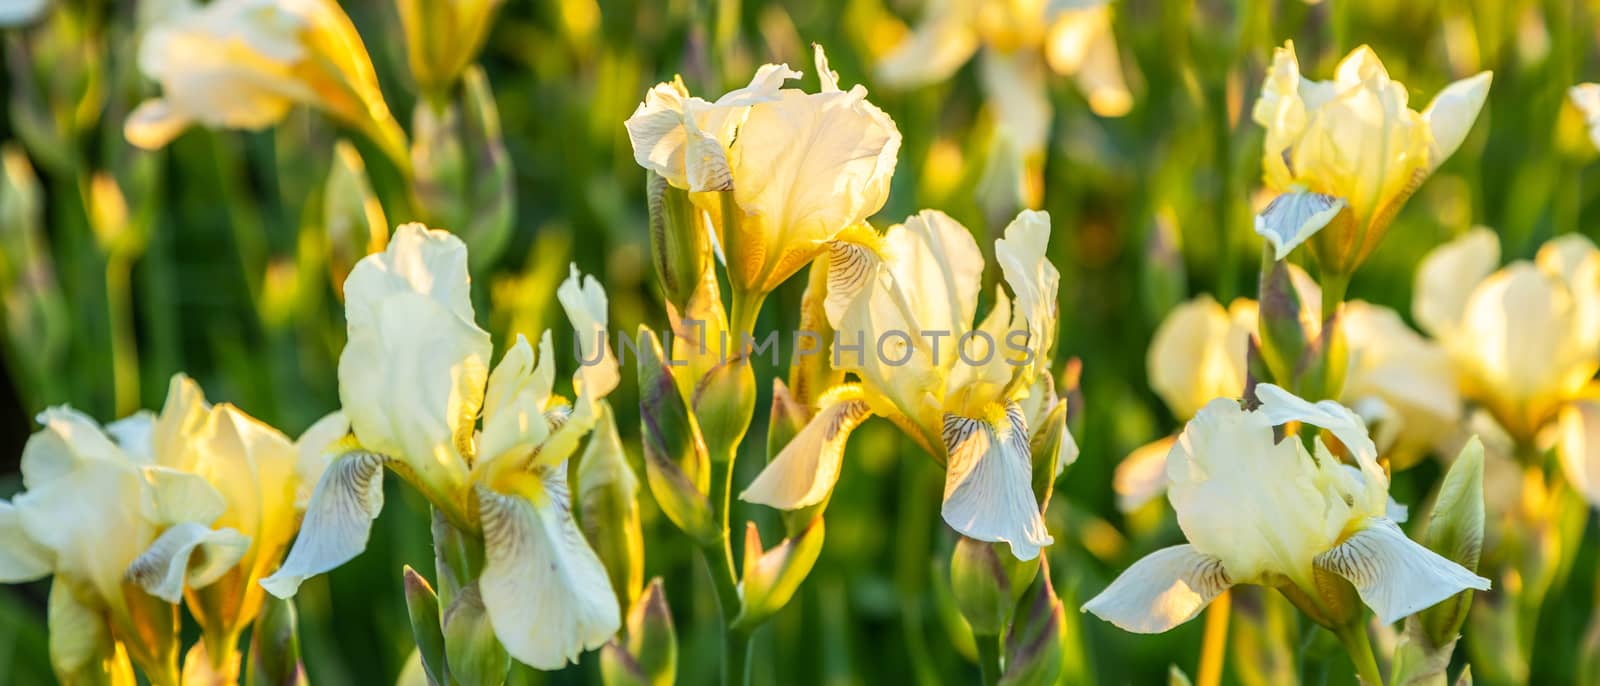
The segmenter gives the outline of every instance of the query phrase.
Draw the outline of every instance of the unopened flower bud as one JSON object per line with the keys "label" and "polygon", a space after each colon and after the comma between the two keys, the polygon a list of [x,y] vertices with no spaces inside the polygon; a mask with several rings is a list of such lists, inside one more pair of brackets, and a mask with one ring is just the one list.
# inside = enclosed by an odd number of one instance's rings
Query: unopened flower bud
{"label": "unopened flower bud", "polygon": [[456,0],[445,2],[434,0],[397,0],[396,4],[404,32],[409,67],[419,89],[428,97],[438,97],[449,90],[463,70],[475,60],[487,37],[489,25],[502,0]]}
{"label": "unopened flower bud", "polygon": [[510,668],[510,657],[497,638],[475,582],[463,587],[443,616],[443,627],[446,661],[451,679],[462,684],[498,684],[503,682]]}
{"label": "unopened flower bud", "polygon": [[423,669],[430,682],[436,684],[449,683],[446,662],[446,651],[438,599],[431,585],[407,564],[404,568],[404,591],[412,632]]}
{"label": "unopened flower bud", "polygon": [[1046,568],[1033,581],[1018,604],[1019,613],[1012,622],[1006,638],[1006,657],[1005,668],[1000,683],[1007,686],[1046,686],[1056,684],[1062,669],[1062,639],[1065,619],[1062,604],[1055,594],[1048,569]]}
{"label": "unopened flower bud", "polygon": [[127,199],[115,178],[107,172],[96,172],[90,180],[88,203],[90,225],[102,250],[109,254],[132,258],[143,252],[147,239],[131,219]]}
{"label": "unopened flower bud", "polygon": [[600,417],[577,468],[580,521],[585,536],[605,567],[619,600],[619,607],[628,607],[640,593],[644,579],[644,544],[637,497],[639,482],[627,461],[610,406],[603,403]]}
{"label": "unopened flower bud", "polygon": [[[1422,539],[1429,549],[1471,571],[1476,571],[1480,560],[1484,536],[1485,514],[1483,489],[1484,447],[1475,435],[1465,446],[1446,474]],[[1432,646],[1446,646],[1455,640],[1465,619],[1472,600],[1473,590],[1467,589],[1421,612],[1418,617]]]}
{"label": "unopened flower bud", "polygon": [[956,604],[975,636],[998,636],[1011,619],[1017,596],[1031,581],[1038,568],[1036,560],[1017,561],[1009,553],[998,551],[995,544],[962,536],[957,543],[951,559],[951,585]]}
{"label": "unopened flower bud", "polygon": [[1308,349],[1315,343],[1319,330],[1311,327],[1316,317],[1307,315],[1307,309],[1314,306],[1303,301],[1291,278],[1289,264],[1277,260],[1261,276],[1259,307],[1259,340],[1262,357],[1273,377],[1265,380],[1292,387],[1299,364]]}
{"label": "unopened flower bud", "polygon": [[281,599],[267,594],[251,633],[249,664],[250,683],[261,686],[298,686],[306,683],[298,642],[297,615],[292,599]]}
{"label": "unopened flower bud", "polygon": [[647,170],[647,202],[650,226],[651,250],[657,284],[665,300],[681,311],[687,308],[690,298],[701,282],[711,257],[708,226],[702,212],[692,204],[687,191],[671,186],[664,177]]}
{"label": "unopened flower bud", "polygon": [[698,383],[693,396],[693,411],[706,437],[712,459],[719,461],[730,461],[738,445],[727,439],[746,435],[755,411],[756,390],[754,373],[741,340],[741,348],[731,352]]}
{"label": "unopened flower bud", "polygon": [[741,611],[732,626],[746,630],[753,629],[787,605],[813,567],[821,551],[825,530],[823,518],[819,516],[812,519],[809,525],[798,535],[787,539],[771,550],[763,551],[759,533],[753,522],[747,523],[744,557],[743,578],[740,583]]}
{"label": "unopened flower bud", "polygon": [[717,540],[718,528],[712,517],[708,495],[710,491],[710,457],[698,422],[680,394],[671,371],[663,362],[664,357],[659,340],[650,328],[641,326],[639,338],[642,342],[638,364],[638,382],[640,393],[641,434],[648,485],[659,506],[671,521],[691,537],[703,543]]}
{"label": "unopened flower bud", "polygon": [[601,654],[601,671],[603,683],[607,686],[671,686],[675,681],[677,661],[677,642],[671,613],[660,578],[655,578],[630,609],[626,622],[625,636],[614,639],[603,648]]}

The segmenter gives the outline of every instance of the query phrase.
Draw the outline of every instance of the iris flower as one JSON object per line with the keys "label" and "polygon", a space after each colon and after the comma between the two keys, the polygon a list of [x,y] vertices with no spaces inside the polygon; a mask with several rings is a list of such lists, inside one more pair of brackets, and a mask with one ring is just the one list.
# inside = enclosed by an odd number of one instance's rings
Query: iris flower
{"label": "iris flower", "polygon": [[598,282],[573,270],[556,294],[577,333],[582,361],[572,380],[578,397],[569,402],[554,393],[555,361],[549,332],[541,338],[538,355],[522,336],[490,372],[491,337],[474,323],[465,245],[454,235],[412,224],[398,228],[385,253],[370,255],[357,264],[345,284],[348,341],[339,364],[341,402],[352,432],[311,495],[304,526],[282,568],[261,582],[274,596],[291,597],[305,578],[337,567],[363,551],[383,503],[382,470],[387,466],[423,492],[453,527],[482,534],[486,560],[477,584],[497,638],[514,658],[539,669],[558,669],[611,638],[620,626],[620,611],[605,570],[573,519],[567,460],[598,419],[602,400],[620,380],[616,361],[605,342],[606,296]]}
{"label": "iris flower", "polygon": [[[1293,586],[1310,598],[1322,598],[1318,576],[1330,574],[1347,580],[1384,623],[1391,623],[1431,606],[1467,588],[1487,591],[1490,582],[1406,537],[1388,513],[1388,477],[1376,462],[1377,450],[1357,414],[1333,401],[1311,403],[1264,383],[1256,388],[1261,407],[1247,412],[1233,399],[1219,398],[1206,405],[1180,434],[1167,460],[1168,495],[1188,543],[1157,550],[1133,564],[1082,609],[1135,633],[1161,633],[1190,620],[1221,592],[1234,585]],[[1340,460],[1320,435],[1309,450],[1291,427],[1280,441],[1276,433],[1291,422],[1314,426],[1331,433],[1349,454],[1353,465]]]}
{"label": "iris flower", "polygon": [[[827,241],[877,212],[886,201],[902,137],[891,118],[867,100],[864,86],[843,90],[820,45],[813,52],[821,88],[816,94],[782,86],[784,81],[802,76],[785,65],[763,65],[748,86],[710,102],[690,95],[680,80],[656,85],[626,123],[636,162],[666,179],[671,185],[691,192],[690,198],[711,218],[734,288],[756,293],[769,292],[825,251]],[[732,205],[725,205],[717,192],[731,192]]]}
{"label": "iris flower", "polygon": [[826,311],[838,335],[833,352],[835,365],[854,373],[858,381],[837,386],[820,396],[816,414],[741,495],[744,500],[791,511],[823,502],[838,478],[842,454],[850,432],[870,415],[886,416],[947,467],[942,513],[947,525],[973,540],[1008,543],[1017,559],[1033,559],[1051,541],[1032,487],[1033,439],[1049,428],[1045,419],[1062,424],[1057,472],[1078,455],[1050,385],[1048,367],[1056,333],[1059,272],[1046,258],[1050,227],[1048,214],[1030,211],[1020,214],[994,246],[1010,295],[997,288],[994,304],[981,322],[975,322],[984,261],[969,230],[941,212],[926,210],[878,235],[868,231],[854,232],[831,246]]}

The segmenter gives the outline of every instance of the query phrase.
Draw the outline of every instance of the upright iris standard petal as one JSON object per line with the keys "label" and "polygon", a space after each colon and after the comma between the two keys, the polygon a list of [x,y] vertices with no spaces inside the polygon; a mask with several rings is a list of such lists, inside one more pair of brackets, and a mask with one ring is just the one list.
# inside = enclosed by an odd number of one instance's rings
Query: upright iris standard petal
{"label": "upright iris standard petal", "polygon": [[862,390],[858,386],[846,385],[831,390],[818,401],[818,412],[763,470],[740,495],[740,499],[784,510],[794,510],[818,504],[827,498],[837,480],[841,467],[845,445],[852,431],[871,414],[870,408],[862,398]]}
{"label": "upright iris standard petal", "polygon": [[1324,496],[1317,486],[1316,469],[1295,441],[1276,442],[1270,421],[1258,413],[1243,411],[1233,399],[1217,399],[1203,408],[1185,428],[1167,460],[1169,498],[1187,539],[1199,550],[1221,559],[1231,578],[1240,583],[1255,583],[1273,573],[1295,576],[1309,584],[1312,557],[1334,544],[1343,521],[1324,510]]}
{"label": "upright iris standard petal", "polygon": [[[1014,321],[1020,320],[1026,327],[1033,362],[1026,366],[1034,370],[1048,366],[1048,356],[1053,349],[1058,315],[1057,296],[1060,278],[1058,270],[1048,259],[1048,246],[1051,225],[1049,213],[1025,209],[1008,225],[1002,238],[995,242],[995,253],[1006,282],[1014,294]],[[1014,384],[1025,379],[1031,380],[1031,372],[1014,377]]]}
{"label": "upright iris standard petal", "polygon": [[941,513],[947,524],[964,535],[977,540],[1009,543],[1016,559],[1029,560],[1037,556],[1040,548],[1054,542],[1046,528],[1031,486],[1032,463],[1027,430],[1020,408],[1014,403],[1009,403],[1000,417],[970,418],[947,414],[944,426],[944,444],[949,457]]}
{"label": "upright iris standard petal", "polygon": [[[836,88],[810,94],[793,88],[779,91],[777,100],[752,105],[728,152],[734,181],[734,200],[740,212],[736,229],[727,217],[718,225],[734,287],[766,293],[804,266],[823,250],[826,241],[877,212],[886,201],[902,138],[892,119],[866,99],[866,90],[858,85],[845,92]],[[819,72],[828,73],[826,59],[819,46],[816,52]]]}
{"label": "upright iris standard petal", "polygon": [[1147,634],[1164,632],[1190,620],[1232,584],[1219,559],[1197,552],[1193,546],[1185,544],[1161,549],[1135,562],[1100,593],[1083,605],[1082,611],[1091,613],[1127,631]]}
{"label": "upright iris standard petal", "polygon": [[538,669],[557,670],[576,660],[582,652],[600,647],[621,628],[621,611],[603,566],[572,518],[565,463],[540,475],[529,474],[507,494],[479,486],[477,492],[485,537],[485,566],[478,583],[496,635],[514,658]]}
{"label": "upright iris standard petal", "polygon": [[581,274],[573,264],[569,278],[557,289],[557,296],[572,323],[579,357],[579,369],[574,374],[573,383],[578,395],[571,412],[552,432],[540,448],[537,459],[540,466],[548,468],[561,464],[576,451],[579,440],[591,430],[600,417],[600,402],[617,387],[620,381],[619,365],[608,341],[607,298],[604,289],[594,277]]}
{"label": "upright iris standard petal", "polygon": [[751,105],[776,99],[784,81],[801,77],[800,73],[778,64],[767,64],[760,68],[747,86],[724,95],[713,103],[690,95],[680,81],[657,84],[648,91],[644,100],[625,123],[636,162],[641,166],[657,173],[675,187],[693,191],[728,190],[704,186],[689,173],[690,158],[704,166],[709,158],[727,169],[727,148]]}
{"label": "upright iris standard petal", "polygon": [[355,266],[345,284],[348,341],[339,361],[340,400],[361,447],[391,457],[410,469],[426,487],[445,493],[456,493],[464,487],[467,466],[463,451],[470,443],[474,424],[482,403],[492,345],[488,334],[474,324],[465,246],[455,236],[411,223],[398,228],[385,253],[368,256]]}
{"label": "upright iris standard petal", "polygon": [[477,459],[474,468],[480,472],[498,460],[507,459],[521,468],[532,453],[548,436],[551,428],[545,414],[553,393],[554,360],[550,335],[547,331],[542,339],[536,365],[533,350],[524,337],[519,334],[516,343],[506,352],[489,377],[484,414],[483,429],[477,440]]}
{"label": "upright iris standard petal", "polygon": [[1421,114],[1431,133],[1431,142],[1429,154],[1429,172],[1436,170],[1464,141],[1485,102],[1492,79],[1492,72],[1482,72],[1475,75],[1452,83],[1438,93]]}
{"label": "upright iris standard petal", "polygon": [[283,564],[274,574],[261,580],[261,586],[278,598],[292,598],[306,578],[338,567],[363,552],[370,536],[371,524],[383,507],[382,472],[383,458],[368,452],[351,452],[340,456],[331,463],[314,490],[301,526],[301,531]]}

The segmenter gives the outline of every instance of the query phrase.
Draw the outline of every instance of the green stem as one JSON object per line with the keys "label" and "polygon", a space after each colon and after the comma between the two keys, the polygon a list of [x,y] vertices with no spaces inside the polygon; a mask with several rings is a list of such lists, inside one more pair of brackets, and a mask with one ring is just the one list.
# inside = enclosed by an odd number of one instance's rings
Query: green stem
{"label": "green stem", "polygon": [[999,683],[1002,673],[1000,642],[999,635],[974,635],[983,686],[992,686]]}
{"label": "green stem", "polygon": [[[730,529],[730,513],[733,499],[735,466],[738,450],[748,430],[750,417],[746,416],[743,422],[726,436],[716,437],[713,448],[721,457],[712,459],[713,487],[719,490],[712,498],[713,513],[720,528],[719,540],[703,547],[704,559],[716,589],[723,620],[723,652],[722,675],[725,686],[749,683],[750,630],[735,629],[732,625],[743,607],[738,589],[738,568],[735,560]],[[733,356],[734,363],[744,367],[738,373],[750,375],[749,362],[742,347],[744,338],[752,332],[765,294],[750,294],[734,288],[732,295],[731,316],[727,333],[733,340],[729,343],[737,347]]]}
{"label": "green stem", "polygon": [[724,633],[723,683],[729,685],[738,684],[742,685],[751,683],[750,662],[749,657],[752,645],[749,634],[740,630],[729,628]]}
{"label": "green stem", "polygon": [[136,411],[139,405],[139,372],[131,300],[130,277],[131,265],[128,259],[117,255],[110,255],[107,260],[106,271],[107,307],[113,374],[113,382],[116,416],[127,416]]}
{"label": "green stem", "polygon": [[1331,320],[1344,300],[1351,277],[1346,273],[1327,273],[1319,275],[1323,281],[1320,285],[1321,291],[1320,314],[1325,324]]}
{"label": "green stem", "polygon": [[723,541],[702,547],[702,558],[710,574],[717,593],[718,603],[723,616],[723,640],[722,683],[726,686],[747,684],[749,679],[748,660],[750,637],[748,633],[734,628],[731,624],[741,610],[741,602],[731,556],[731,548],[728,543],[725,525]]}
{"label": "green stem", "polygon": [[1367,686],[1383,686],[1383,681],[1364,627],[1357,625],[1348,627],[1336,632],[1341,643],[1354,664],[1360,681]]}

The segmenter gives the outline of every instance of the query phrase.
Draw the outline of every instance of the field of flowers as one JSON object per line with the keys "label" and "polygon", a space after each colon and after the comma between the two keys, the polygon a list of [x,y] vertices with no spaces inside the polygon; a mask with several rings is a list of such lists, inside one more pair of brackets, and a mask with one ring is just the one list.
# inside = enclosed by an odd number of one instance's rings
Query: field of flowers
{"label": "field of flowers", "polygon": [[1600,684],[1600,179],[1600,3],[1584,0],[379,0],[0,0],[0,672],[10,684],[949,684]]}

